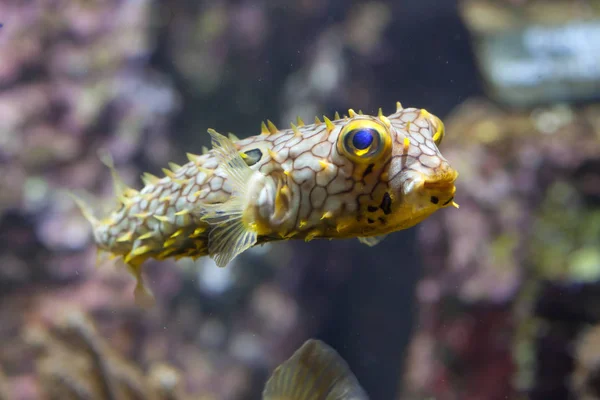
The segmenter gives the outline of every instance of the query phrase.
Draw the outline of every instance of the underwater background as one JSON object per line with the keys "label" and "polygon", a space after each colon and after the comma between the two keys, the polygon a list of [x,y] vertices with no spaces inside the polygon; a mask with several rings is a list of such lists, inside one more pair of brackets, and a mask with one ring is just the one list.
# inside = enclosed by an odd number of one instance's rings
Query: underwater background
{"label": "underwater background", "polygon": [[[1,0],[0,9],[0,399],[259,399],[268,375],[309,338],[319,338],[338,351],[372,399],[600,399],[600,0],[400,0],[396,1],[280,0]],[[113,197],[110,173],[98,158],[97,149],[108,148],[127,184],[140,188],[142,171],[158,174],[168,162],[185,163],[187,154],[211,145],[207,127],[245,137],[259,133],[261,121],[268,119],[285,127],[299,115],[306,120],[348,109],[392,113],[398,100],[406,107],[422,107],[443,119],[447,129],[441,152],[459,172],[456,197],[461,209],[442,209],[414,228],[392,234],[374,248],[351,240],[282,242],[252,249],[221,270],[209,259],[147,262],[143,270],[158,302],[149,310],[136,307],[131,293],[135,281],[117,261],[97,262],[89,225],[64,191],[84,189],[109,204]]]}

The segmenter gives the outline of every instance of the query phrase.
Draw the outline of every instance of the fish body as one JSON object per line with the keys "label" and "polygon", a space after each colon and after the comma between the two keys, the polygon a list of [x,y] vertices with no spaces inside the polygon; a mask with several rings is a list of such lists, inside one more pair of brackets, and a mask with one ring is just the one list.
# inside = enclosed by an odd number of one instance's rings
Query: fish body
{"label": "fish body", "polygon": [[305,342],[289,359],[277,367],[267,382],[263,391],[263,400],[369,400],[368,396],[346,363],[335,350],[320,340],[310,339]]}
{"label": "fish body", "polygon": [[171,164],[161,179],[146,173],[143,177],[145,186],[139,191],[124,186],[110,162],[106,162],[112,170],[120,206],[104,219],[98,220],[80,200],[80,206],[92,224],[95,241],[100,249],[122,257],[136,277],[140,277],[140,266],[148,257],[157,259],[211,256],[221,268],[246,249],[261,243],[290,239],[357,238],[367,245],[377,244],[386,234],[413,226],[440,208],[453,205],[457,173],[439,151],[437,146],[445,135],[442,120],[423,109],[403,108],[398,102],[396,112],[386,117],[381,112],[376,116],[358,114],[349,109],[348,116],[319,120],[307,126],[300,120],[287,129],[278,129],[272,122],[262,123],[261,134],[238,140],[234,136],[226,137],[209,128],[213,148],[201,155],[188,154],[189,162],[182,166]]}

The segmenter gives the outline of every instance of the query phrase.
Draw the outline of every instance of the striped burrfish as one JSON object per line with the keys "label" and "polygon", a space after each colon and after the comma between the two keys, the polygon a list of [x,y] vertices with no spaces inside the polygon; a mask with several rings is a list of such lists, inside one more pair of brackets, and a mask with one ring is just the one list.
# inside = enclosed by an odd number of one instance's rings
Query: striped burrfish
{"label": "striped burrfish", "polygon": [[149,258],[157,259],[210,256],[221,268],[245,250],[262,243],[289,239],[356,238],[368,245],[376,245],[386,234],[413,226],[440,208],[453,204],[457,174],[437,148],[444,136],[444,126],[441,120],[423,109],[403,108],[398,102],[396,112],[386,117],[381,111],[375,116],[356,113],[350,108],[348,116],[318,119],[308,126],[300,119],[288,129],[278,129],[271,121],[263,122],[260,134],[240,140],[231,135],[227,137],[209,128],[213,148],[200,155],[188,154],[189,162],[182,166],[171,163],[162,179],[147,173],[142,177],[145,185],[140,191],[125,186],[109,160],[105,161],[112,170],[119,207],[105,219],[97,219],[82,201],[77,201],[93,227],[94,238],[99,249],[121,257],[137,279],[136,294],[148,294],[141,281],[141,264]]}
{"label": "striped burrfish", "polygon": [[320,340],[309,339],[284,363],[277,367],[267,382],[263,391],[263,400],[368,400],[368,396],[343,358],[332,348]]}

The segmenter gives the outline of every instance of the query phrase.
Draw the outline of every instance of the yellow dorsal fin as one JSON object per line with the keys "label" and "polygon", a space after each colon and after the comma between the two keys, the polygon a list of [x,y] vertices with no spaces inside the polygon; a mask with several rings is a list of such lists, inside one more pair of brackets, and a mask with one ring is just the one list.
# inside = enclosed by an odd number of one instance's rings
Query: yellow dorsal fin
{"label": "yellow dorsal fin", "polygon": [[113,159],[109,152],[105,149],[98,150],[98,155],[100,159],[109,169],[111,173],[113,180],[113,186],[115,194],[117,198],[130,197],[138,193],[137,191],[127,186],[122,179],[115,168]]}

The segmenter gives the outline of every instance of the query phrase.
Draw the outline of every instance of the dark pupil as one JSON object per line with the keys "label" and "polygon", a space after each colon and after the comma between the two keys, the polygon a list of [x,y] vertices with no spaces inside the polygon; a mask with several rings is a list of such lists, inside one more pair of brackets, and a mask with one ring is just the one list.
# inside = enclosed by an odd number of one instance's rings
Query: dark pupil
{"label": "dark pupil", "polygon": [[363,150],[369,147],[372,143],[374,138],[374,132],[370,129],[361,129],[356,132],[353,137],[352,141],[353,145],[356,149]]}

